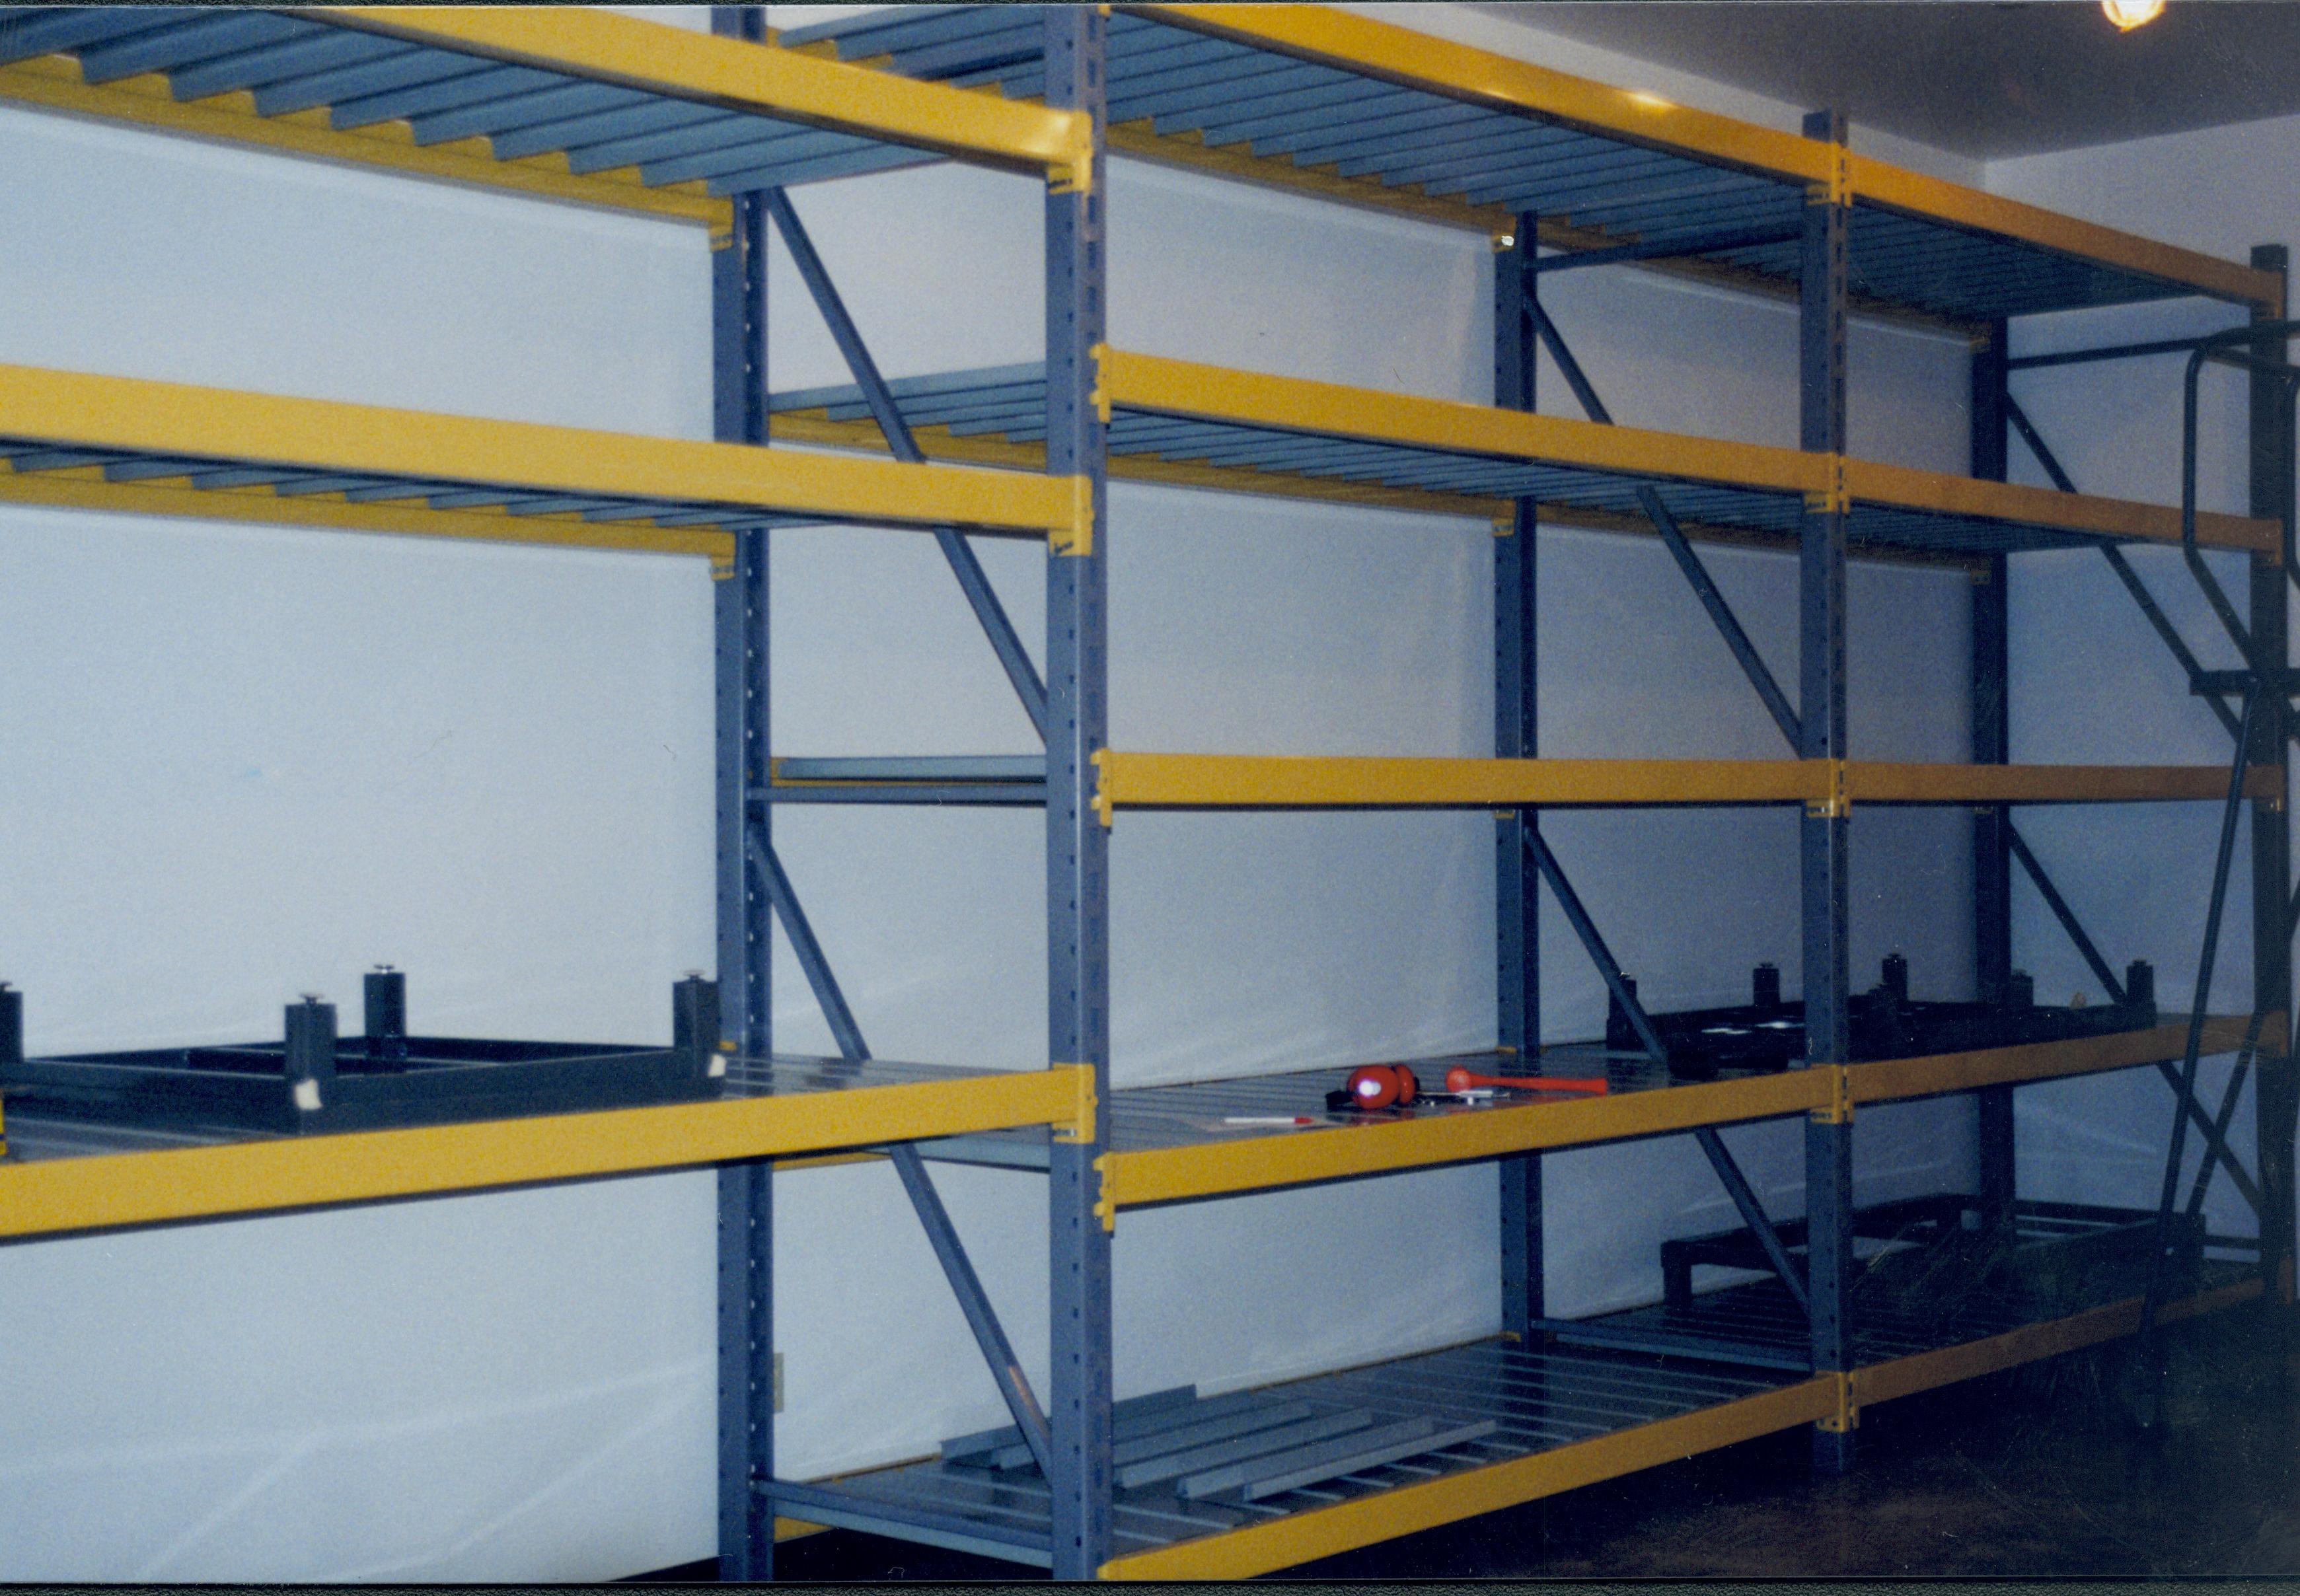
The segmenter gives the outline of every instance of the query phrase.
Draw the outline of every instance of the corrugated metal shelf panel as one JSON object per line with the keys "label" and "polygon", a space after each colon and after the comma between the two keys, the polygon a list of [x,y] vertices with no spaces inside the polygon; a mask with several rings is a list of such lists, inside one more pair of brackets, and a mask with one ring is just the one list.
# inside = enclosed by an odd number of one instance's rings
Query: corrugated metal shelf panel
{"label": "corrugated metal shelf panel", "polygon": [[[1810,1420],[1829,1408],[1823,1383],[1792,1376],[1568,1348],[1528,1351],[1495,1340],[1264,1389],[1253,1397],[1271,1409],[1371,1413],[1376,1424],[1429,1418],[1444,1430],[1489,1422],[1496,1427],[1479,1438],[1255,1501],[1182,1499],[1170,1483],[1118,1492],[1112,1575],[1169,1572],[1129,1560],[1180,1554],[1171,1571],[1181,1578],[1249,1575],[1403,1532],[1393,1520],[1400,1511],[1435,1524],[1490,1509],[1494,1491],[1514,1501]],[[1045,1482],[1032,1471],[989,1472],[937,1461],[867,1474],[778,1499],[789,1517],[840,1522],[1046,1566],[1049,1516]]]}
{"label": "corrugated metal shelf panel", "polygon": [[[1433,508],[1496,513],[1515,497],[1531,496],[1554,515],[1651,528],[1644,496],[1651,493],[1686,528],[1785,541],[1796,537],[1809,493],[1824,490],[1831,477],[1829,458],[1790,450],[1682,436],[1216,368],[1114,350],[1104,355],[1104,388],[1112,410],[1107,445],[1117,473],[1130,461],[1204,472],[1201,486],[1279,493],[1305,482],[1425,498]],[[2179,541],[2181,515],[2170,507],[2014,487],[1864,461],[1846,461],[1850,538],[1863,546],[1965,555],[2088,546],[2108,540]],[[929,453],[966,458],[966,445],[1001,445],[1007,463],[1029,465],[1046,437],[1043,369],[1021,365],[896,379],[888,388]],[[770,406],[789,436],[874,450],[884,446],[859,388],[843,385],[774,395]],[[2272,521],[2206,512],[2197,518],[2198,540],[2213,545],[2274,552],[2281,533]]]}
{"label": "corrugated metal shelf panel", "polygon": [[1070,1125],[1077,1117],[1079,1066],[1012,1072],[794,1057],[730,1060],[727,1084],[717,1099],[617,1110],[304,1137],[137,1130],[134,1126],[6,1112],[6,1156],[0,1159],[0,1236],[23,1236],[696,1166],[726,1160],[786,1155],[1023,1126]]}
{"label": "corrugated metal shelf panel", "polygon": [[[1819,143],[1312,6],[1128,6],[1110,22],[1109,117],[1114,150],[1500,233],[1522,212],[1543,216],[1546,243],[1595,249],[1631,242],[1708,248],[1703,267],[1759,283],[1793,284],[1800,266],[1796,235],[1806,187],[1829,181],[1830,157]],[[1856,156],[1850,161],[1852,288],[1864,301],[1965,321],[2203,293],[2242,303],[2266,303],[2274,287],[2250,269],[2079,222]],[[783,43],[1024,102],[1044,92],[1043,65],[1033,36],[1004,7],[904,7],[810,25],[782,35]]]}
{"label": "corrugated metal shelf panel", "polygon": [[384,8],[289,12],[175,6],[0,9],[0,96],[301,150],[704,220],[724,218],[726,195],[958,157],[1023,170],[1067,170],[1086,142],[1083,119],[662,25],[575,8]]}

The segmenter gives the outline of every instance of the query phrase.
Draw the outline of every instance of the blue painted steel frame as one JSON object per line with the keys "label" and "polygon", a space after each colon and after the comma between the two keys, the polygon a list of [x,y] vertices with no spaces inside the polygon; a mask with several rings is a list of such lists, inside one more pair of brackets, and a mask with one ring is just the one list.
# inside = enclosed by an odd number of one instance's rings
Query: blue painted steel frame
{"label": "blue painted steel frame", "polygon": [[[1970,755],[1976,764],[2009,762],[2009,564],[2004,553],[1991,553],[1974,573],[1971,608]],[[2011,868],[2012,842],[2009,810],[1998,805],[1976,807],[1972,826],[1975,970],[1975,995],[1985,1002],[2004,1002],[2012,973]],[[1970,471],[1976,479],[2007,480],[2012,404],[2007,392],[2009,328],[2004,320],[1991,323],[1971,360]],[[1994,1228],[2010,1224],[2013,1216],[2015,1140],[2012,1085],[1984,1086],[1977,1093],[1979,1190],[1983,1221]]]}
{"label": "blue painted steel frame", "polygon": [[[765,887],[748,866],[751,849],[770,847],[770,809],[749,799],[767,781],[769,749],[767,533],[737,534],[734,571],[715,585],[717,877],[717,930],[721,1043],[747,1054],[771,1052],[771,911]],[[771,1166],[762,1160],[723,1166],[718,1173],[718,1500],[720,1575],[722,1581],[762,1581],[773,1574],[773,1509],[753,1483],[772,1475]],[[729,237],[712,240],[714,436],[724,442],[766,443],[767,270],[763,211],[755,197],[735,198]],[[714,33],[764,41],[764,12],[756,6],[713,7]]]}
{"label": "blue painted steel frame", "polygon": [[[1538,756],[1537,520],[1534,499],[1516,500],[1508,533],[1494,539],[1495,691],[1495,754],[1501,759]],[[1538,835],[1538,810],[1524,809],[1501,812],[1496,819],[1497,1044],[1531,1061],[1541,1047],[1538,875],[1529,844]],[[1499,1160],[1502,1318],[1504,1332],[1529,1342],[1546,1317],[1541,1159],[1537,1152]],[[1537,410],[1537,367],[1533,311],[1539,283],[1534,270],[1538,216],[1519,215],[1512,241],[1495,256],[1495,403],[1499,408]]]}
{"label": "blue painted steel frame", "polygon": [[1051,1143],[1049,1171],[1052,1573],[1056,1579],[1091,1579],[1110,1555],[1112,1528],[1111,1238],[1096,1210],[1109,1093],[1108,835],[1093,807],[1094,753],[1107,743],[1105,573],[1108,531],[1104,429],[1093,404],[1097,347],[1105,340],[1104,112],[1107,19],[1096,6],[1052,6],[1044,11],[1046,104],[1089,113],[1096,140],[1089,182],[1079,190],[1050,189],[1046,199],[1047,471],[1088,479],[1092,536],[1083,546],[1050,547],[1046,583],[1048,1035],[1053,1062],[1091,1065],[1096,1097],[1092,1135]]}
{"label": "blue painted steel frame", "polygon": [[[2252,761],[2279,767],[2278,801],[2252,803],[2254,1011],[2290,1008],[2292,950],[2291,858],[2289,810],[2290,709],[2282,693],[2263,693],[2254,717]],[[2260,1059],[2255,1085],[2261,1255],[2265,1301],[2289,1309],[2295,1301],[2295,1134],[2300,1126],[2300,1100],[2288,1024],[2283,1056]],[[2283,521],[2288,551],[2295,516],[2295,413],[2291,388],[2256,366],[2250,379],[2250,513]],[[2281,668],[2289,666],[2288,569],[2255,556],[2249,573],[2249,628],[2258,656]],[[2283,245],[2255,246],[2250,264],[2281,275],[2288,270],[2288,253]],[[2255,309],[2254,321],[2275,320],[2289,313],[2288,304]],[[2288,345],[2279,338],[2254,351],[2263,359],[2281,353]]]}
{"label": "blue painted steel frame", "polygon": [[[1800,280],[1800,443],[1804,450],[1842,454],[1846,443],[1849,205],[1823,193],[1809,195],[1804,208]],[[1838,804],[1806,812],[1800,823],[1803,984],[1808,1064],[1843,1063],[1849,1058],[1849,820]],[[1846,512],[1841,497],[1807,503],[1801,535],[1801,758],[1846,758]],[[1831,1112],[1806,1123],[1807,1268],[1813,1366],[1818,1370],[1842,1371],[1852,1367],[1852,1126],[1848,1116]],[[1852,1465],[1853,1433],[1824,1425],[1813,1432],[1814,1465],[1824,1472],[1843,1472]],[[1847,134],[1842,112],[1818,112],[1805,119],[1805,136],[1842,145]]]}

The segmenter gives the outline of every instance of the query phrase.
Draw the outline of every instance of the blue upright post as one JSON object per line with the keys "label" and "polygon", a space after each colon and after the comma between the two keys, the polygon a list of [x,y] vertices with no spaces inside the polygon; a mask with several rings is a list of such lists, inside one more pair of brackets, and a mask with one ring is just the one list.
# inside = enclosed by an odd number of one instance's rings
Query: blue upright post
{"label": "blue upright post", "polygon": [[[1844,173],[1845,122],[1841,113],[1822,112],[1806,118],[1804,134],[1829,144],[1836,155],[1830,181],[1810,193],[1804,207],[1801,254],[1801,447],[1841,456],[1846,438],[1846,338],[1849,207]],[[1809,807],[1801,822],[1803,981],[1808,1065],[1842,1064],[1847,1060],[1849,980],[1848,820],[1844,802],[1834,797]],[[1801,531],[1801,755],[1807,760],[1842,760],[1846,754],[1845,495],[1836,484],[1808,500]],[[1849,1296],[1852,1276],[1852,1127],[1849,1112],[1841,1104],[1814,1112],[1806,1124],[1806,1184],[1812,1351],[1816,1369],[1839,1372],[1850,1367],[1852,1343]],[[1825,1419],[1814,1433],[1814,1465],[1826,1473],[1850,1467],[1854,1437],[1846,1418]]]}
{"label": "blue upright post", "polygon": [[[1974,570],[1971,617],[1971,757],[1974,763],[2003,764],[2009,761],[2009,566],[2005,553],[1993,553]],[[2009,989],[2012,968],[2011,873],[2012,865],[2009,812],[2003,804],[1979,807],[1974,811],[1972,859],[1976,967],[1975,995],[1983,1002],[2003,1002]],[[1999,318],[1989,325],[1971,360],[1970,468],[1975,478],[2004,482],[2008,470],[2007,323]],[[2010,1222],[2015,1199],[2013,1086],[2001,1085],[1981,1087],[1976,1094],[1979,1206],[1991,1227]]]}
{"label": "blue upright post", "polygon": [[[1536,503],[1529,497],[1516,500],[1508,525],[1496,524],[1494,553],[1496,755],[1504,759],[1537,756]],[[1528,840],[1538,824],[1537,811],[1522,809],[1498,813],[1496,822],[1497,1041],[1530,1065],[1538,1060],[1540,1040],[1538,969],[1538,873]],[[1525,1342],[1546,1317],[1540,1155],[1527,1152],[1499,1160],[1503,1329]],[[1496,253],[1495,267],[1496,406],[1531,411],[1536,408],[1536,335],[1529,302],[1538,291],[1536,215],[1517,216],[1512,242]]]}
{"label": "blue upright post", "polygon": [[[766,785],[769,730],[766,533],[738,534],[732,570],[715,584],[718,970],[721,1041],[747,1055],[770,1050],[771,909],[766,885],[747,864],[750,852],[768,847],[769,810],[748,796]],[[718,1173],[719,1550],[721,1580],[749,1582],[772,1577],[772,1507],[753,1486],[772,1473],[771,1176],[767,1161],[724,1165]],[[754,195],[733,199],[730,232],[712,237],[715,436],[724,442],[766,444],[766,260],[763,210]],[[763,12],[757,6],[714,6],[713,32],[763,42]]]}
{"label": "blue upright post", "polygon": [[[2253,802],[2254,1010],[2290,1009],[2292,929],[2289,920],[2290,847],[2288,707],[2282,692],[2263,692],[2255,706],[2251,762],[2278,768],[2277,798]],[[2288,1018],[2286,1043],[2262,1050],[2255,1086],[2260,1201],[2261,1262],[2266,1301],[2288,1310],[2295,1302],[2295,1138],[2300,1102]],[[2250,512],[2286,525],[2288,559],[2295,503],[2295,420],[2291,392],[2271,373],[2255,370],[2250,381]],[[2288,665],[2288,572],[2281,563],[2254,555],[2251,561],[2249,628],[2260,659],[2279,669]],[[2282,277],[2289,266],[2286,245],[2255,246],[2250,263]],[[2262,340],[2252,351],[2262,359],[2277,359],[2288,346],[2279,338]],[[2288,312],[2282,303],[2254,308],[2254,320],[2279,320]]]}
{"label": "blue upright post", "polygon": [[1092,1579],[1109,1557],[1112,1540],[1111,1239],[1096,1210],[1109,1085],[1108,837],[1093,806],[1093,755],[1107,744],[1104,587],[1107,533],[1104,431],[1092,399],[1105,324],[1104,121],[1106,19],[1099,7],[1062,4],[1046,10],[1046,104],[1088,112],[1094,121],[1095,154],[1086,184],[1048,190],[1046,215],[1046,288],[1047,470],[1084,479],[1088,523],[1051,544],[1046,584],[1046,872],[1049,968],[1049,1040],[1053,1061],[1092,1066],[1096,1104],[1092,1134],[1053,1143],[1049,1168],[1052,1573],[1056,1579]]}

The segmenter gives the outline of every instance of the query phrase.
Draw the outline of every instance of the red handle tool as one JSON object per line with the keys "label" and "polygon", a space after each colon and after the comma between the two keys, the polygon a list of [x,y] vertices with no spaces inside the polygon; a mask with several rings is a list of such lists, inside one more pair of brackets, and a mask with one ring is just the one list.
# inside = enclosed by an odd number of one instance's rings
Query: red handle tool
{"label": "red handle tool", "polygon": [[1538,1091],[1584,1093],[1593,1094],[1605,1094],[1610,1091],[1607,1078],[1525,1077],[1492,1076],[1475,1073],[1457,1065],[1447,1071],[1446,1084],[1448,1091],[1460,1092],[1474,1087],[1511,1088]]}

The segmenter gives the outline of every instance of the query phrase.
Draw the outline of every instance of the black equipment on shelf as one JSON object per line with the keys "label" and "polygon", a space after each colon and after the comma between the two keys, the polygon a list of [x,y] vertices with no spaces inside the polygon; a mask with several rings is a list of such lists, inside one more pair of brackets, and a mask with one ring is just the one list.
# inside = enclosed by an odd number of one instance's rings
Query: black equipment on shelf
{"label": "black equipment on shelf", "polygon": [[139,1050],[38,1059],[23,1056],[21,993],[0,985],[0,1079],[11,1111],[47,1118],[126,1121],[146,1128],[293,1134],[350,1131],[642,1105],[716,1096],[725,1078],[715,983],[692,975],[673,985],[674,1040],[671,1048],[409,1035],[404,973],[382,966],[364,977],[363,1036],[338,1038],[335,1006],[310,995],[287,1008],[281,1042]]}
{"label": "black equipment on shelf", "polygon": [[[2004,1003],[1916,1001],[1909,997],[1907,960],[1896,952],[1884,959],[1879,985],[1852,998],[1849,1017],[1852,1060],[1871,1061],[2071,1040],[2150,1028],[2158,1024],[2153,966],[2135,960],[2126,971],[2123,999],[2094,1005],[2037,1005],[2032,977],[2014,971]],[[1783,1002],[1778,967],[1764,962],[1754,968],[1749,1004],[1647,1015],[1666,1049],[1671,1074],[1680,1079],[1712,1079],[1721,1070],[1778,1071],[1805,1055],[1803,1001]],[[1610,1000],[1605,1041],[1609,1049],[1639,1052],[1641,1040],[1617,996]],[[1634,1000],[1636,981],[1624,975],[1621,984]]]}

